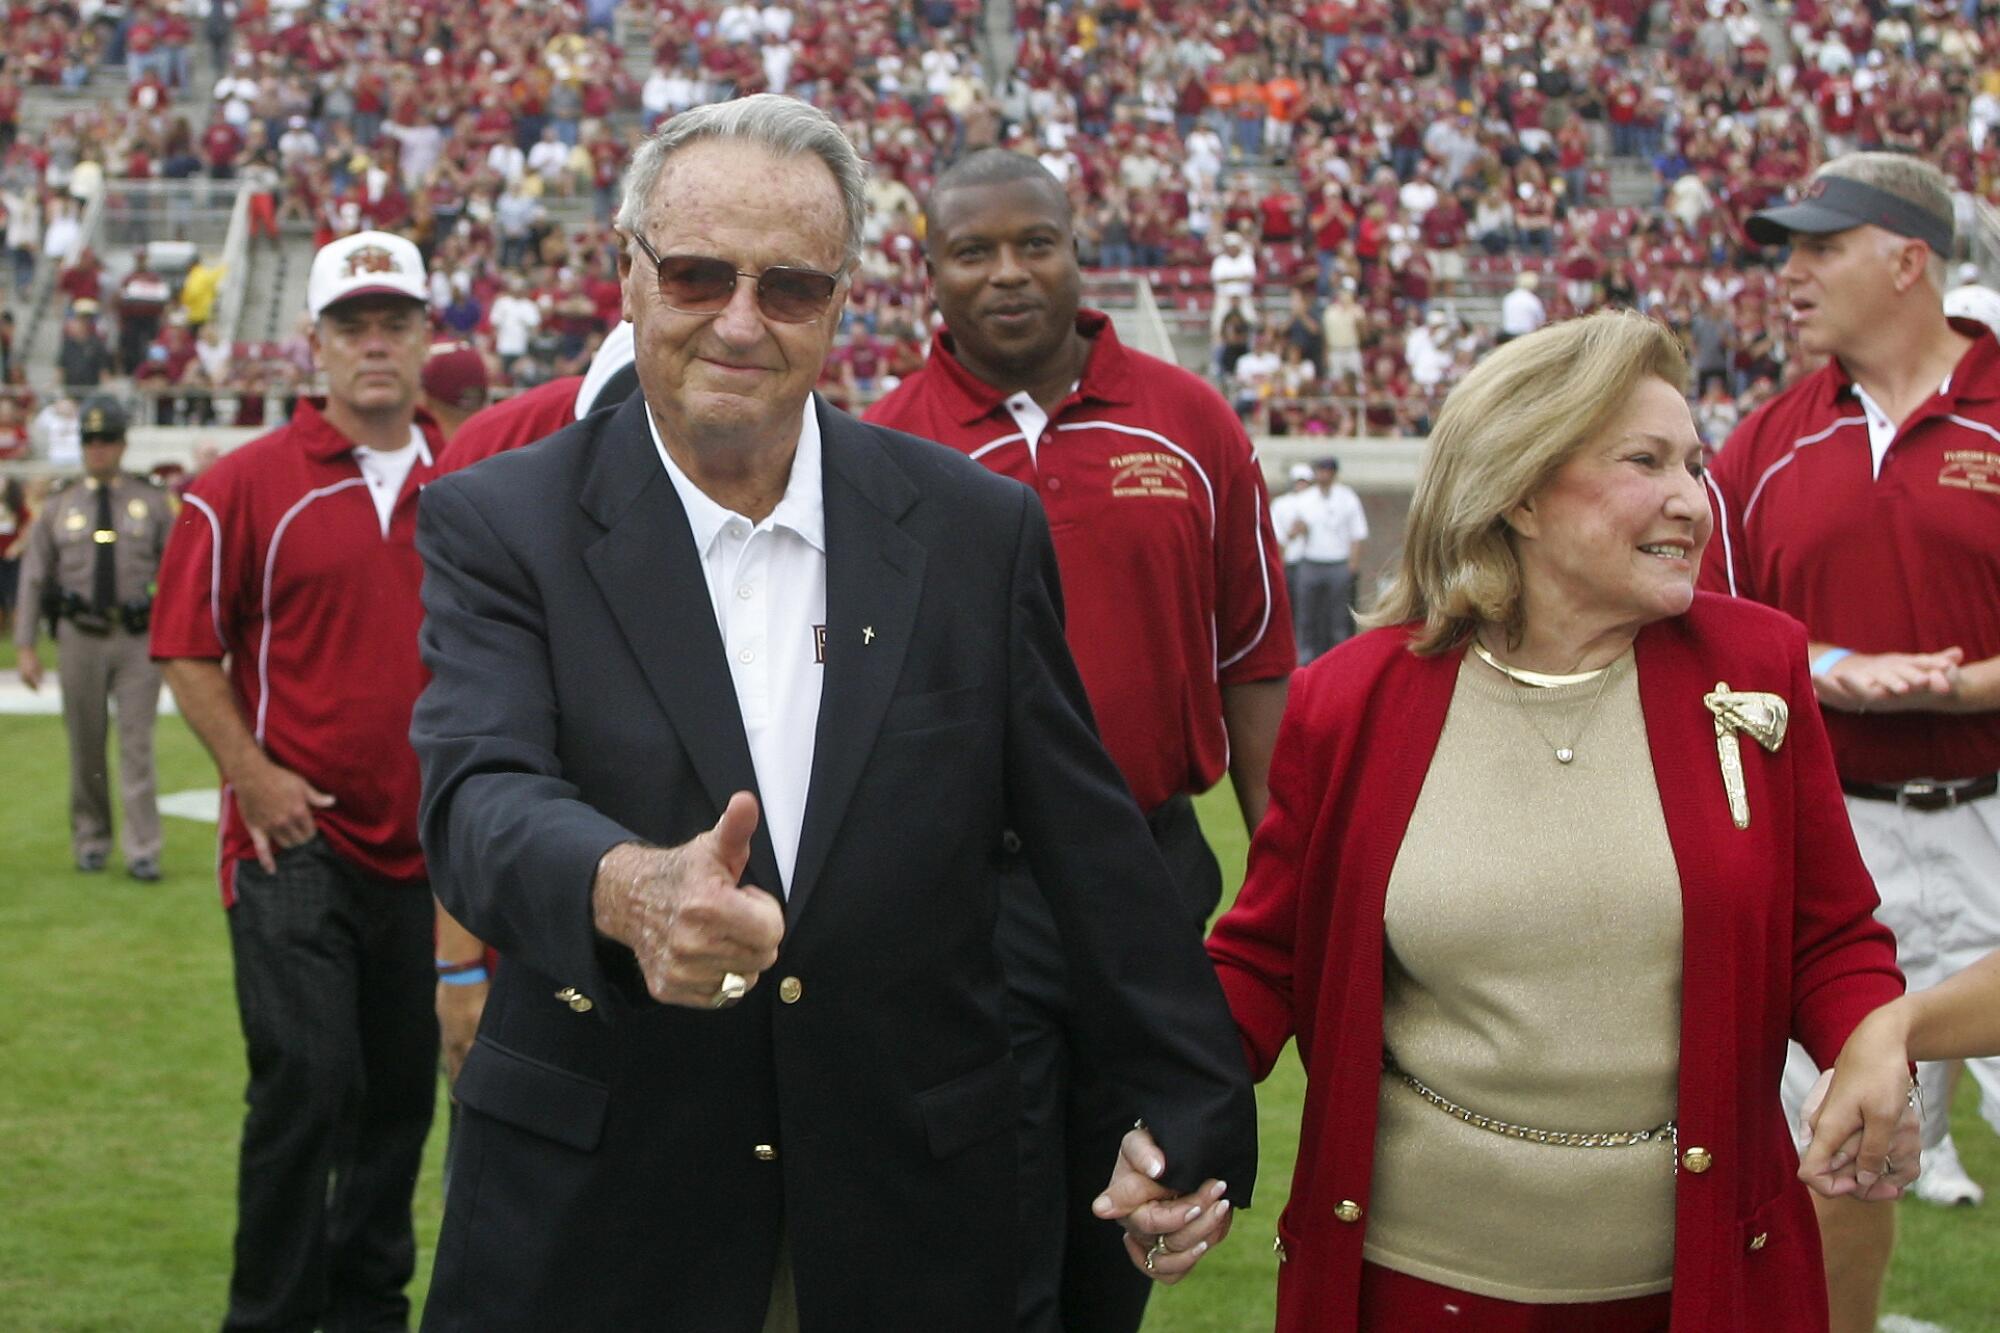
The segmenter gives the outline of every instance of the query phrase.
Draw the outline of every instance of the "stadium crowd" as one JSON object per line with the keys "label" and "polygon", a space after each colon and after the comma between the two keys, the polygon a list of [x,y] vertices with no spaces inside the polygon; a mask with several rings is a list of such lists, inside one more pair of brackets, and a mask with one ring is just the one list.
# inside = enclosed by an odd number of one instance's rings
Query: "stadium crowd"
{"label": "stadium crowd", "polygon": [[[687,107],[751,91],[789,91],[830,110],[874,163],[869,228],[849,317],[823,387],[846,406],[872,402],[920,364],[935,320],[925,294],[919,200],[945,162],[996,142],[1034,152],[1072,191],[1086,267],[1148,277],[1175,329],[1211,335],[1211,373],[1258,433],[1421,435],[1442,395],[1497,338],[1606,305],[1634,305],[1670,321],[1696,357],[1710,438],[1796,374],[1767,259],[1746,248],[1741,221],[1828,155],[1849,148],[1920,147],[1970,196],[1988,198],[2000,176],[2000,72],[1987,71],[1997,29],[1978,2],[1798,4],[1768,22],[1741,0],[1412,0],[1204,6],[1172,0],[1016,4],[1013,68],[989,85],[979,0],[813,6],[663,0],[625,23],[651,37],[651,71],[635,77],[604,0],[484,14],[470,0],[434,5],[392,0],[325,13],[292,2],[189,0],[132,6],[117,20],[57,9],[16,14],[0,79],[0,199],[16,297],[51,263],[66,325],[57,378],[75,395],[121,374],[151,400],[153,421],[257,425],[281,416],[313,372],[299,334],[276,342],[203,340],[214,295],[213,256],[165,295],[85,251],[66,264],[91,197],[123,178],[251,183],[251,243],[309,230],[317,244],[368,226],[409,234],[431,262],[440,332],[475,343],[502,392],[578,371],[617,315],[609,213],[633,137]],[[23,90],[43,84],[105,92],[31,137],[17,134]],[[0,325],[0,370],[14,404],[0,412],[0,453],[42,412]],[[1650,199],[1613,202],[1614,161],[1650,169]],[[556,200],[589,200],[590,226],[552,221]],[[216,77],[193,87],[198,43]]]}
{"label": "stadium crowd", "polygon": [[[397,233],[420,253],[432,336],[478,361],[453,384],[522,391],[582,373],[621,314],[616,188],[637,135],[695,106],[771,89],[827,109],[874,165],[853,288],[819,388],[840,406],[867,407],[921,369],[935,332],[921,203],[949,163],[994,144],[1031,152],[1068,191],[1084,263],[1102,275],[1143,275],[1179,333],[1207,343],[1209,372],[1253,434],[1421,437],[1447,392],[1492,347],[1603,306],[1631,306],[1663,319],[1685,342],[1700,433],[1711,444],[1817,364],[1798,350],[1771,265],[1744,229],[1831,154],[1862,147],[1920,152],[1973,201],[2000,187],[2000,70],[1983,73],[2000,29],[1978,3],[1795,4],[1777,21],[1739,1],[1334,0],[1278,12],[1250,0],[1203,8],[1173,0],[1017,5],[1012,68],[990,86],[978,58],[990,16],[978,2],[802,6],[659,2],[635,29],[653,35],[647,77],[633,78],[610,8],[598,1],[487,15],[467,0],[380,0],[330,16],[293,4],[191,0],[188,6],[133,4],[113,23],[65,13],[20,15],[0,71],[0,198],[16,296],[43,291],[62,327],[53,394],[38,400],[0,322],[0,454],[67,458],[87,437],[75,399],[128,382],[154,423],[264,427],[289,419],[318,376],[309,321],[278,341],[232,340],[217,312],[224,274],[215,254],[168,266],[153,245],[104,258],[79,241],[90,204],[128,179],[182,180],[190,194],[249,188],[250,245]],[[27,135],[18,123],[24,83],[94,89],[115,79],[124,90]],[[9,492],[5,521],[20,532],[33,504]]]}

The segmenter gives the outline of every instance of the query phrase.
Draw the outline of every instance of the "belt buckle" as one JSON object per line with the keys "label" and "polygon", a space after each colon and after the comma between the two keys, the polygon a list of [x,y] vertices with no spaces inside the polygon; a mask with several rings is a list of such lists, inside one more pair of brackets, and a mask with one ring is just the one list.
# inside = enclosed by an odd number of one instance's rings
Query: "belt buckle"
{"label": "belt buckle", "polygon": [[1899,807],[1931,811],[1953,808],[1959,803],[1959,789],[1966,784],[1925,779],[1921,779],[1901,784],[1898,789],[1897,802]]}

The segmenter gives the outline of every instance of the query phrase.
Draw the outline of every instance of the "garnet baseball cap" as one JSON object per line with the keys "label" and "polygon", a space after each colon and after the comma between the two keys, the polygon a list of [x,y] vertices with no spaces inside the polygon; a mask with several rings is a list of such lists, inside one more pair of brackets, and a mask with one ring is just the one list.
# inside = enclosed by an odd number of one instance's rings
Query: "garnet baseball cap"
{"label": "garnet baseball cap", "polygon": [[1831,234],[1871,223],[1896,234],[1924,241],[1936,255],[1949,256],[1953,249],[1954,221],[1949,213],[1941,214],[1862,181],[1834,174],[1823,174],[1812,181],[1798,202],[1761,211],[1749,217],[1744,228],[1753,242],[1764,246],[1786,246],[1792,233]]}
{"label": "garnet baseball cap", "polygon": [[357,297],[373,295],[402,296],[428,305],[429,287],[424,262],[415,244],[397,234],[370,230],[340,238],[320,249],[314,258],[308,277],[308,312],[316,320],[329,308]]}
{"label": "garnet baseball cap", "polygon": [[458,409],[473,409],[486,404],[489,382],[485,362],[477,349],[468,343],[454,340],[432,344],[420,377],[422,391],[429,397]]}

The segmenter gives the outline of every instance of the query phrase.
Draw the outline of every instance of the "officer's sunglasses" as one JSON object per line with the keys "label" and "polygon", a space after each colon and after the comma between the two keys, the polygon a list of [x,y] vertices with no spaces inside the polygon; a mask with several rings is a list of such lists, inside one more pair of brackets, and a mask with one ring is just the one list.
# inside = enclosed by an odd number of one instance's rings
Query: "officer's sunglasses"
{"label": "officer's sunglasses", "polygon": [[838,275],[801,267],[773,266],[756,273],[737,270],[731,262],[719,258],[690,255],[660,255],[637,231],[629,233],[655,266],[660,296],[666,307],[684,314],[709,315],[721,312],[733,297],[739,278],[754,279],[759,310],[769,318],[784,323],[808,323],[823,315],[839,281]]}

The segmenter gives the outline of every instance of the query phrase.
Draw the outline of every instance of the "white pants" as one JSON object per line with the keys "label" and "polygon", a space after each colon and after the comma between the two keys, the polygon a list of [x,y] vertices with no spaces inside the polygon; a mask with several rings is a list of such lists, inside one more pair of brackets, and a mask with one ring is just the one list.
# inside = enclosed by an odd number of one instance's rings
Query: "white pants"
{"label": "white pants", "polygon": [[[1991,796],[1953,808],[1925,813],[1888,802],[1846,797],[1853,833],[1882,900],[1875,917],[1896,935],[1898,960],[1911,990],[1933,986],[2000,946],[2000,797]],[[1918,1079],[1925,1107],[1924,1146],[1933,1147],[1947,1131],[1946,1063],[1919,1064]],[[1820,1071],[1796,1042],[1789,1049],[1782,1093],[1790,1121],[1796,1127],[1800,1109]],[[2000,1058],[1965,1061],[1982,1092],[1981,1109],[1985,1120],[2000,1133]]]}

